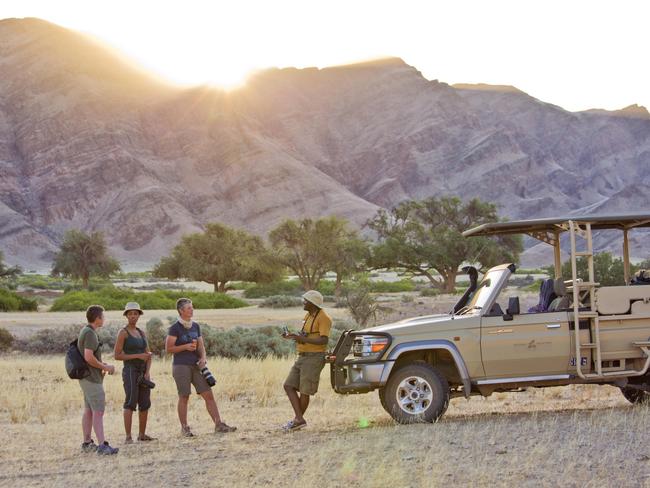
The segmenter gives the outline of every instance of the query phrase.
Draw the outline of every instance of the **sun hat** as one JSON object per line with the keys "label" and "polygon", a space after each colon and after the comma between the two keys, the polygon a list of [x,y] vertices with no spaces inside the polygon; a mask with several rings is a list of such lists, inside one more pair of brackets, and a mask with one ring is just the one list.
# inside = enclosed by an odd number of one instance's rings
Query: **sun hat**
{"label": "sun hat", "polygon": [[322,308],[324,300],[322,294],[315,290],[310,290],[301,296],[303,299],[311,303],[319,308]]}
{"label": "sun hat", "polygon": [[142,316],[143,312],[137,302],[128,302],[125,306],[124,312],[123,315],[126,316],[127,312],[133,310],[138,311]]}

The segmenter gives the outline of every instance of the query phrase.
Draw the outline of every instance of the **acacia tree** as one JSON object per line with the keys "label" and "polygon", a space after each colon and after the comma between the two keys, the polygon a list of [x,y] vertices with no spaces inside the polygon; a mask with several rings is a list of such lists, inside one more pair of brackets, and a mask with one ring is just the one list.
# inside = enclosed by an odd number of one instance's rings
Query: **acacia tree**
{"label": "acacia tree", "polygon": [[306,218],[299,221],[286,220],[270,232],[269,237],[274,249],[277,260],[298,276],[305,290],[316,289],[322,279],[328,271],[336,272],[337,280],[336,291],[340,294],[341,283],[344,277],[357,270],[359,264],[366,257],[368,245],[358,237],[357,232],[348,228],[348,221],[332,216],[315,220]]}
{"label": "acacia tree", "polygon": [[280,269],[261,239],[243,230],[236,229],[217,223],[206,224],[205,232],[185,235],[168,257],[163,258],[154,269],[153,275],[170,279],[185,278],[201,281],[213,284],[215,292],[226,292],[228,283],[234,280],[258,282],[272,281],[280,277],[281,273]]}
{"label": "acacia tree", "polygon": [[453,292],[459,267],[465,262],[478,263],[484,268],[504,262],[515,262],[523,248],[522,239],[518,236],[476,237],[464,238],[461,232],[480,224],[499,221],[495,205],[475,198],[465,203],[456,197],[433,197],[420,201],[406,201],[389,211],[381,209],[366,225],[378,234],[379,243],[374,247],[371,262],[373,268],[403,268],[417,276],[424,276],[435,286],[446,292]]}
{"label": "acacia tree", "polygon": [[22,273],[22,269],[18,266],[8,267],[4,262],[4,253],[0,250],[0,281],[13,278],[17,276]]}
{"label": "acacia tree", "polygon": [[96,276],[107,278],[113,273],[120,270],[120,265],[108,252],[103,233],[95,232],[89,235],[79,230],[70,230],[65,233],[62,245],[55,257],[51,273],[54,277],[59,275],[76,279],[81,279],[83,288],[88,289],[90,276]]}

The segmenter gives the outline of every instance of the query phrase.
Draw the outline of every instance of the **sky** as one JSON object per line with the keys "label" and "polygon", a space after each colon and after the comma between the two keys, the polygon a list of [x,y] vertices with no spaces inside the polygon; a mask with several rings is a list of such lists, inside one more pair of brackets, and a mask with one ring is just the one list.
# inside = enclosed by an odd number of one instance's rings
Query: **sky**
{"label": "sky", "polygon": [[210,84],[225,88],[241,87],[249,73],[271,67],[323,67],[391,56],[399,57],[419,70],[428,79],[453,83],[482,83],[512,85],[537,98],[572,111],[599,108],[614,110],[636,103],[650,108],[650,72],[647,35],[650,21],[650,1],[553,0],[413,1],[356,0],[296,1],[285,0],[175,1],[128,0],[1,0],[0,17],[38,17],[93,36],[121,52],[141,66],[168,81],[182,85]]}

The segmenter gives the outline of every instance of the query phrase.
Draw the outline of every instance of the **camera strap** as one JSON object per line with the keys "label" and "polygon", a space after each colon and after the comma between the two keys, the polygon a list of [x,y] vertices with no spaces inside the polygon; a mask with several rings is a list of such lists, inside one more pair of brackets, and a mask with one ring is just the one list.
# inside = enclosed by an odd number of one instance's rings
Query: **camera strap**
{"label": "camera strap", "polygon": [[[309,331],[309,335],[313,333],[313,327],[315,323],[317,317],[321,310],[320,307],[314,316],[310,325]],[[303,325],[302,331],[305,332],[305,326],[307,322],[307,320],[305,320],[305,322]]]}

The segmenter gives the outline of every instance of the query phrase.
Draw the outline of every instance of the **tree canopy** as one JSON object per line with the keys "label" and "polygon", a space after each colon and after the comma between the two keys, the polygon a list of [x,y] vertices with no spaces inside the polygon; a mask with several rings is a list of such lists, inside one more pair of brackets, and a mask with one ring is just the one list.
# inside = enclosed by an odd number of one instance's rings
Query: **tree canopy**
{"label": "tree canopy", "polygon": [[9,267],[4,261],[4,253],[0,250],[0,281],[13,278],[22,273],[22,269],[18,266]]}
{"label": "tree canopy", "polygon": [[368,221],[367,226],[376,232],[379,242],[374,248],[371,263],[373,268],[402,268],[417,276],[424,276],[435,286],[446,292],[453,292],[459,268],[464,262],[478,264],[484,269],[505,262],[515,262],[523,248],[521,236],[505,236],[464,238],[461,232],[480,224],[500,221],[495,205],[476,198],[464,203],[458,197],[432,197],[421,201],[405,201],[391,210],[379,210],[374,218]]}
{"label": "tree canopy", "polygon": [[211,223],[206,225],[205,231],[184,236],[168,257],[163,257],[154,270],[154,275],[170,279],[185,278],[206,282],[214,285],[215,292],[226,292],[228,282],[236,280],[258,282],[272,281],[281,277],[281,271],[260,237],[251,234],[243,230],[235,229],[219,223]]}
{"label": "tree canopy", "polygon": [[359,238],[356,231],[349,229],[347,220],[332,216],[318,219],[286,220],[270,232],[269,237],[275,252],[276,259],[298,276],[304,289],[316,289],[322,279],[328,271],[335,272],[337,277],[336,291],[339,295],[342,280],[351,273],[356,271],[368,254],[368,245]]}
{"label": "tree canopy", "polygon": [[89,235],[79,230],[71,230],[65,233],[62,245],[55,257],[51,273],[54,277],[59,275],[76,279],[81,279],[83,287],[87,289],[90,277],[95,276],[107,278],[113,273],[120,270],[120,265],[108,252],[103,233],[95,232]]}

